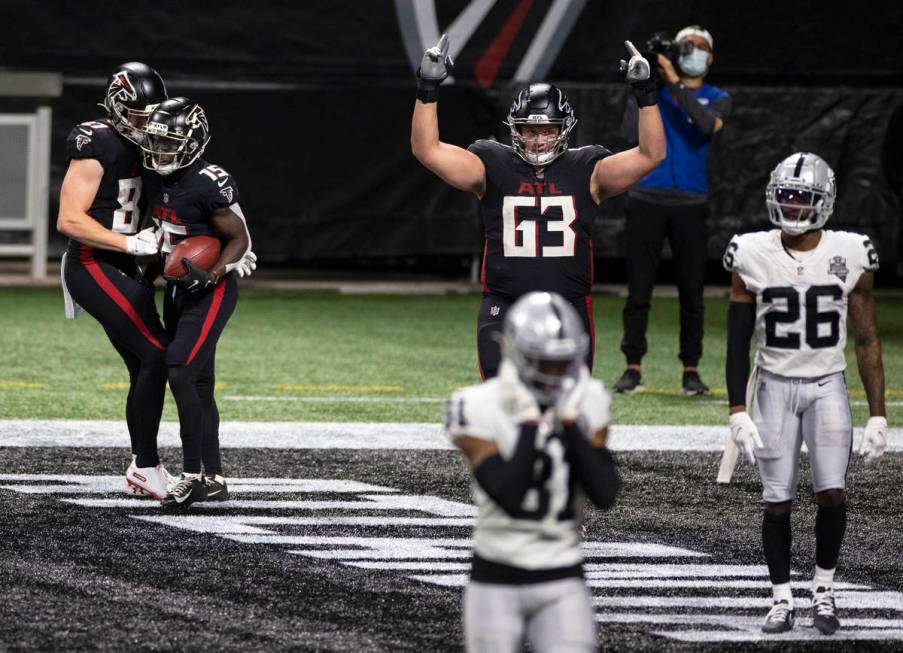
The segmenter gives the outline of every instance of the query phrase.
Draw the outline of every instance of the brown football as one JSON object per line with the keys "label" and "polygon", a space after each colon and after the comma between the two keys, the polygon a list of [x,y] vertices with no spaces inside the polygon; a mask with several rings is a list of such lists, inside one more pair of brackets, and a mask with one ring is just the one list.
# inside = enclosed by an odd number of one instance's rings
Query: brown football
{"label": "brown football", "polygon": [[183,257],[189,259],[195,267],[208,271],[214,266],[219,259],[221,249],[220,242],[216,237],[202,235],[189,237],[180,242],[167,257],[163,273],[166,277],[182,277],[188,272],[182,261]]}

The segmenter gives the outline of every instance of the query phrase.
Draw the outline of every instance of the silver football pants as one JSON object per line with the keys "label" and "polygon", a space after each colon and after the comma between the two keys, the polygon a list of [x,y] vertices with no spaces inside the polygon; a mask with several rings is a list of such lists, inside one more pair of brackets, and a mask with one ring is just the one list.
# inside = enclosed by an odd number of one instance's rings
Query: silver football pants
{"label": "silver football pants", "polygon": [[529,641],[534,652],[541,653],[583,653],[597,650],[598,646],[590,594],[583,578],[567,578],[560,580],[520,585],[493,584],[470,581],[464,593],[463,623],[467,652],[472,653],[513,653],[522,651],[524,639]]}
{"label": "silver football pants", "polygon": [[845,488],[847,471],[852,447],[852,417],[843,373],[839,372],[814,379],[798,379],[782,377],[760,369],[756,388],[755,407],[753,418],[765,447],[757,452],[758,464],[763,486],[763,500],[767,502],[785,502],[795,498],[799,478],[801,445],[806,442],[811,469],[813,492]]}

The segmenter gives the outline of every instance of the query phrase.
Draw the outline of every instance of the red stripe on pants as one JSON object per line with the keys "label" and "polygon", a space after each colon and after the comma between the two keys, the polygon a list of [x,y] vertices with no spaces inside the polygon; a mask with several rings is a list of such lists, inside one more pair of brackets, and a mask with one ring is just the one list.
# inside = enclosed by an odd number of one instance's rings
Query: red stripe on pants
{"label": "red stripe on pants", "polygon": [[221,281],[214,289],[211,305],[205,317],[200,336],[193,347],[185,364],[189,365],[205,341],[216,318],[221,305],[226,283],[225,281]]}
{"label": "red stripe on pants", "polygon": [[143,336],[156,347],[161,350],[165,349],[153,336],[135,309],[126,298],[105,274],[94,258],[93,251],[90,247],[82,245],[80,256],[81,261],[88,272],[99,286],[129,318]]}

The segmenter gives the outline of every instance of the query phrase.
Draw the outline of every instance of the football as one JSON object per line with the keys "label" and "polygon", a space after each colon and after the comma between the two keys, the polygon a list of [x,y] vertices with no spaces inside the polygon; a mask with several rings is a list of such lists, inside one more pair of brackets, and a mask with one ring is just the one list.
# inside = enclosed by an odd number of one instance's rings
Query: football
{"label": "football", "polygon": [[188,272],[182,261],[185,258],[189,259],[195,267],[209,271],[219,259],[221,250],[220,241],[212,236],[194,236],[182,240],[167,257],[163,273],[167,277],[182,277]]}

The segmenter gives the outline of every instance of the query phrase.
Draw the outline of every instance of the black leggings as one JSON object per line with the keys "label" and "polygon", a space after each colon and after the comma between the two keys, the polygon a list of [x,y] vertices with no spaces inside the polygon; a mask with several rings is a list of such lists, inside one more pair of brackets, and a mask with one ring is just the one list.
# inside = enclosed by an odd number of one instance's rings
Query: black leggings
{"label": "black leggings", "polygon": [[153,296],[153,290],[133,279],[134,259],[128,255],[98,250],[85,245],[70,245],[64,268],[65,285],[75,301],[101,324],[110,341],[123,360],[128,370],[130,381],[126,404],[126,419],[131,442],[131,450],[137,457],[136,464],[140,467],[149,467],[158,465],[157,438],[164,400],[167,377],[165,351],[169,341],[160,322]]}
{"label": "black leggings", "polygon": [[[501,337],[504,318],[509,308],[517,300],[493,294],[486,294],[481,302],[477,323],[477,342],[479,371],[483,380],[496,376],[501,360]],[[583,322],[585,328],[590,337],[590,346],[586,358],[586,364],[592,371],[595,348],[595,334],[592,310],[592,298],[588,295],[579,300],[571,302]]]}
{"label": "black leggings", "polygon": [[234,275],[229,274],[212,289],[196,294],[181,290],[172,284],[167,285],[164,306],[164,319],[171,342],[166,353],[169,383],[177,405],[183,451],[183,472],[200,473],[202,464],[207,475],[222,474],[222,466],[218,439],[219,415],[214,397],[216,344],[237,303],[238,291]]}

